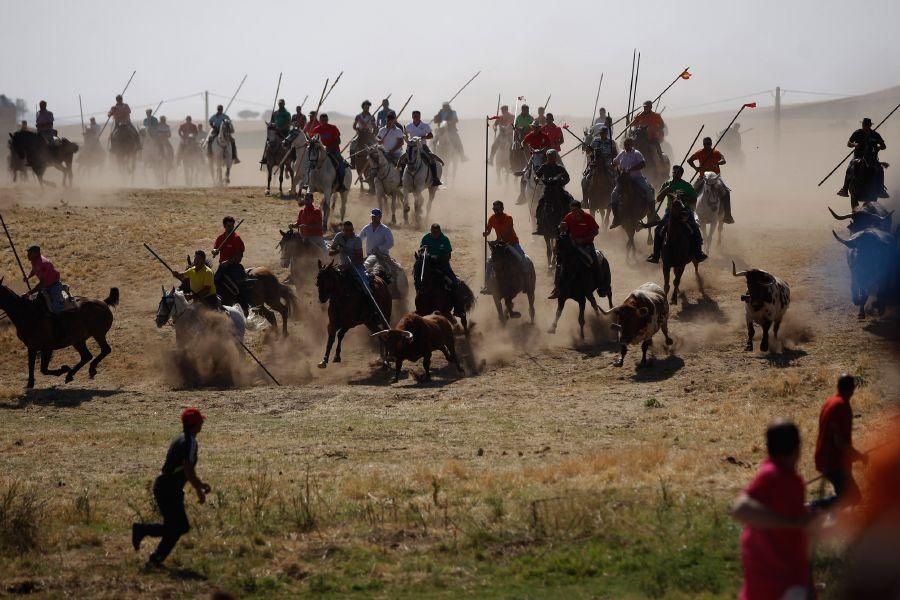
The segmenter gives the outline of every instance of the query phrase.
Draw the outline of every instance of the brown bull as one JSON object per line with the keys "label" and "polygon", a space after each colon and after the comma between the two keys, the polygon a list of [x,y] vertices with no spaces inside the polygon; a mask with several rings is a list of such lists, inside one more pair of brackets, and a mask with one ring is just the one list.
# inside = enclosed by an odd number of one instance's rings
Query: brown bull
{"label": "brown bull", "polygon": [[422,358],[426,381],[430,380],[431,353],[440,350],[450,364],[456,364],[459,371],[464,372],[456,355],[453,328],[448,319],[437,312],[430,315],[423,317],[415,313],[409,313],[402,317],[394,328],[377,332],[371,335],[381,340],[387,357],[395,359],[395,373],[393,381],[398,381],[403,360],[415,362]]}
{"label": "brown bull", "polygon": [[647,351],[652,343],[652,337],[657,331],[662,330],[666,345],[671,345],[673,342],[668,333],[668,325],[669,305],[664,291],[657,284],[648,282],[633,291],[622,304],[609,311],[600,310],[604,314],[613,315],[615,320],[610,326],[618,332],[618,339],[621,345],[621,356],[614,362],[615,366],[622,366],[628,345],[641,342],[642,358],[639,366],[647,365]]}

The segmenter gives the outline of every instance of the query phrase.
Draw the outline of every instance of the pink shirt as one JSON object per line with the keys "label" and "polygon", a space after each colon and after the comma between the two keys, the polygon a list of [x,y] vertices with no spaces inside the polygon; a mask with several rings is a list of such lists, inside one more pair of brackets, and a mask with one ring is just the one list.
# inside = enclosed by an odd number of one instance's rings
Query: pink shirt
{"label": "pink shirt", "polygon": [[[809,553],[807,533],[800,529],[761,529],[745,525],[741,538],[741,550],[744,574],[744,580],[740,595],[740,600],[779,600],[790,587],[797,586],[809,586]],[[746,489],[745,493],[772,511],[787,517],[800,517],[807,511],[804,505],[805,489],[803,480],[796,472],[781,469],[768,458],[762,465],[756,476]]]}
{"label": "pink shirt", "polygon": [[60,280],[60,275],[51,262],[46,257],[41,256],[39,260],[32,262],[32,270],[28,277],[36,276],[44,288],[48,288]]}

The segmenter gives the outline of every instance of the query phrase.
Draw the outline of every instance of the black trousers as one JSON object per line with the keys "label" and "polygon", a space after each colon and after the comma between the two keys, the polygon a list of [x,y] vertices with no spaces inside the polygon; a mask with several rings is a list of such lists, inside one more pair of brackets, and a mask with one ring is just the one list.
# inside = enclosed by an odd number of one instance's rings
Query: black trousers
{"label": "black trousers", "polygon": [[161,538],[156,550],[150,556],[151,561],[161,563],[170,554],[180,537],[189,532],[190,528],[184,505],[184,491],[159,477],[154,481],[153,490],[155,499],[163,518],[163,523],[143,524],[138,525],[138,530],[143,537],[157,537]]}

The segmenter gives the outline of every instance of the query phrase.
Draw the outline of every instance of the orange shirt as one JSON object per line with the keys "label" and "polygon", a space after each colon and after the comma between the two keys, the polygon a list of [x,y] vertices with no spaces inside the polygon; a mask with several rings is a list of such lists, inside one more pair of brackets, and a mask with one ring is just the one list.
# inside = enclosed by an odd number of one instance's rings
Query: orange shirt
{"label": "orange shirt", "polygon": [[514,229],[512,216],[503,213],[498,214],[493,214],[488,218],[486,231],[495,230],[498,239],[509,245],[519,244],[519,240]]}
{"label": "orange shirt", "polygon": [[690,156],[689,161],[698,161],[700,165],[698,165],[700,172],[713,172],[717,174],[720,174],[719,162],[725,157],[717,150],[710,149],[708,152],[705,148],[701,148]]}
{"label": "orange shirt", "polygon": [[649,138],[661,141],[663,137],[663,132],[665,125],[663,120],[660,114],[651,111],[650,113],[639,113],[633,120],[631,125],[635,127],[640,126],[646,127]]}

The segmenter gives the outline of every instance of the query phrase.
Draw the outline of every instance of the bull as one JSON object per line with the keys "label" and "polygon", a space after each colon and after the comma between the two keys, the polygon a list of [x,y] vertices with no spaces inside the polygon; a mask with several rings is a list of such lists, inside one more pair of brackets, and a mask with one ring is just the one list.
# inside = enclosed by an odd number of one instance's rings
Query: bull
{"label": "bull", "polygon": [[837,215],[829,206],[829,211],[836,220],[851,220],[847,227],[851,235],[870,228],[882,230],[890,233],[892,228],[892,220],[893,210],[887,211],[882,205],[877,202],[866,202],[850,213],[843,215]]}
{"label": "bull", "polygon": [[737,272],[734,261],[732,261],[734,277],[746,277],[747,292],[741,296],[741,301],[745,303],[748,338],[745,350],[752,351],[755,332],[754,323],[758,324],[762,329],[761,351],[767,352],[769,348],[769,328],[773,327],[774,337],[777,339],[782,320],[790,304],[790,287],[785,281],[765,271],[757,269],[751,269]]}
{"label": "bull", "polygon": [[865,316],[865,308],[870,297],[874,297],[873,306],[880,315],[884,313],[886,303],[895,281],[897,273],[897,247],[895,237],[888,232],[870,228],[853,234],[849,239],[845,240],[832,231],[835,239],[847,248],[847,259],[851,277],[851,294],[854,305],[859,307],[858,318],[862,320]]}
{"label": "bull", "polygon": [[608,311],[599,308],[606,315],[614,315],[614,321],[610,327],[618,332],[618,341],[621,345],[621,356],[614,362],[614,366],[623,366],[628,345],[641,343],[642,357],[639,367],[647,366],[647,351],[652,343],[652,337],[657,331],[662,330],[666,345],[671,345],[673,342],[669,335],[668,328],[669,304],[664,291],[657,284],[648,282],[631,292],[622,304]]}
{"label": "bull", "polygon": [[426,382],[430,380],[431,355],[435,351],[442,351],[449,364],[456,364],[460,373],[464,372],[456,354],[453,329],[449,320],[438,312],[423,317],[415,313],[409,313],[402,317],[394,328],[376,332],[371,337],[379,338],[385,349],[387,358],[395,360],[395,373],[392,382],[398,382],[403,361],[423,361]]}

